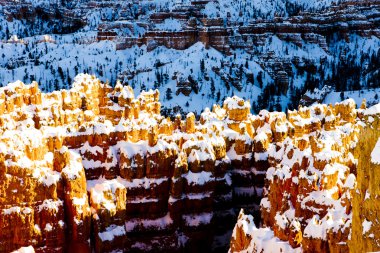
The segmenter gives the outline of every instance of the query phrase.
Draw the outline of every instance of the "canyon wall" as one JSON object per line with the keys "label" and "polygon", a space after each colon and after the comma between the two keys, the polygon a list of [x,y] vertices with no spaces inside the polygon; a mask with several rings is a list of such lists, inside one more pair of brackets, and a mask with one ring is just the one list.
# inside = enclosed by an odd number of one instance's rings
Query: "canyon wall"
{"label": "canyon wall", "polygon": [[379,36],[378,23],[380,1],[363,1],[351,2],[347,1],[328,8],[318,13],[308,12],[302,12],[297,15],[289,17],[276,17],[270,20],[256,19],[247,24],[239,24],[231,21],[227,13],[227,18],[208,18],[202,12],[205,6],[199,5],[194,2],[190,5],[177,5],[172,11],[152,13],[148,19],[156,24],[164,23],[168,19],[178,20],[181,24],[181,29],[173,31],[158,28],[143,22],[139,24],[147,30],[137,37],[133,35],[123,35],[121,31],[126,28],[135,31],[131,23],[105,23],[100,26],[97,36],[97,40],[114,40],[118,42],[117,49],[125,49],[137,45],[147,45],[150,51],[159,46],[183,50],[198,42],[202,42],[207,47],[212,46],[219,51],[227,54],[231,53],[231,49],[242,49],[255,51],[255,47],[262,46],[269,37],[275,35],[281,40],[292,43],[301,48],[305,43],[316,44],[328,53],[328,42],[334,34],[349,40],[350,34],[357,34],[363,37]]}

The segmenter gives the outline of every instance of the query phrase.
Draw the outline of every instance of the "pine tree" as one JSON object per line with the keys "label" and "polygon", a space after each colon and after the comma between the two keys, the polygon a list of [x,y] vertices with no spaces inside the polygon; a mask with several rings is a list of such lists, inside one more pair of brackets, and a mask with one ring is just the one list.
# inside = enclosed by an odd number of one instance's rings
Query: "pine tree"
{"label": "pine tree", "polygon": [[204,59],[201,59],[200,64],[200,69],[203,74],[205,71],[205,63]]}
{"label": "pine tree", "polygon": [[213,78],[211,78],[211,85],[210,89],[211,93],[211,98],[214,98],[215,94],[214,96],[215,92],[215,83]]}
{"label": "pine tree", "polygon": [[263,88],[263,72],[261,71],[260,70],[257,76],[257,80],[260,88]]}
{"label": "pine tree", "polygon": [[169,88],[167,88],[166,92],[166,96],[167,100],[171,100],[173,98],[172,95],[172,90]]}
{"label": "pine tree", "polygon": [[216,95],[216,101],[219,102],[221,97],[221,93],[219,89]]}

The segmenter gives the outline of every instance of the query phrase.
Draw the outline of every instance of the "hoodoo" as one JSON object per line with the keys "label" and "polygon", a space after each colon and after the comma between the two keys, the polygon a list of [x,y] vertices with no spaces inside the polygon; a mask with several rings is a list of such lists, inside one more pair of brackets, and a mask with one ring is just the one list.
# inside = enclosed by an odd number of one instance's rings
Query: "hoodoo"
{"label": "hoodoo", "polygon": [[235,96],[225,100],[222,107],[215,105],[212,110],[206,108],[198,120],[192,112],[183,119],[179,115],[173,120],[160,115],[159,91],[142,92],[137,98],[130,87],[119,84],[114,88],[87,74],[81,74],[76,77],[71,89],[41,94],[36,81],[29,85],[18,81],[0,89],[0,235],[0,252],[9,252],[26,246],[38,252],[55,251],[84,251],[109,252],[116,251],[157,252],[203,252],[227,250],[229,244],[231,252],[271,252],[275,251],[290,252],[352,252],[377,250],[377,188],[376,169],[379,164],[378,126],[379,114],[378,106],[358,109],[352,99],[333,105],[318,104],[285,113],[262,110],[257,116],[250,113],[250,102]]}

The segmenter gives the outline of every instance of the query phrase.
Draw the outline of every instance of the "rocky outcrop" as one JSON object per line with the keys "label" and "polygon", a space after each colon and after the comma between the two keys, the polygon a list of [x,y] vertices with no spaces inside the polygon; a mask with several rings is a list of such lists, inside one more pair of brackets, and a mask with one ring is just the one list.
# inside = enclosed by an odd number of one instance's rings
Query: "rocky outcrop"
{"label": "rocky outcrop", "polygon": [[377,221],[376,192],[376,187],[371,184],[377,180],[370,171],[376,168],[379,155],[375,145],[379,135],[378,127],[379,115],[377,105],[368,109],[363,105],[358,110],[352,100],[347,100],[334,106],[316,105],[309,107],[301,107],[298,111],[288,112],[288,120],[275,120],[272,129],[278,134],[272,137],[273,143],[269,143],[268,160],[270,168],[266,171],[266,179],[265,196],[261,201],[262,228],[258,228],[254,225],[252,216],[240,214],[232,236],[230,252],[247,251],[257,251],[269,252],[275,248],[279,247],[278,240],[287,242],[281,244],[283,252],[366,252],[378,250],[376,228]]}
{"label": "rocky outcrop", "polygon": [[[113,88],[92,76],[82,74],[77,76],[71,89],[44,94],[39,91],[37,82],[27,85],[17,82],[0,89],[0,177],[3,183],[0,189],[0,251],[11,251],[31,245],[36,251],[84,251],[109,252],[117,250],[142,252],[153,251],[177,252],[182,251],[199,252],[224,250],[231,236],[234,218],[243,207],[232,235],[230,251],[252,251],[270,246],[281,251],[337,252],[377,250],[376,217],[376,177],[368,172],[368,167],[376,169],[379,153],[373,147],[377,135],[378,105],[367,109],[364,104],[358,110],[352,99],[330,106],[318,104],[286,113],[262,111],[257,115],[250,114],[250,103],[237,97],[227,98],[222,107],[217,105],[202,112],[198,121],[192,112],[182,119],[180,115],[173,120],[160,115],[159,91],[143,92],[135,98],[132,88],[119,83]],[[264,228],[259,226],[260,215]],[[358,138],[364,133],[365,138]]]}
{"label": "rocky outcrop", "polygon": [[374,252],[380,250],[380,245],[378,242],[379,221],[378,220],[379,205],[378,194],[379,189],[378,185],[377,172],[379,168],[379,158],[380,160],[379,147],[380,144],[379,139],[380,135],[379,126],[379,111],[372,112],[369,110],[364,115],[371,124],[363,130],[363,134],[359,141],[357,149],[355,149],[355,156],[358,157],[356,189],[358,189],[353,193],[352,204],[352,211],[353,215],[352,220],[352,225],[351,238],[348,243],[349,247],[352,252]]}
{"label": "rocky outcrop", "polygon": [[46,247],[59,251],[63,251],[69,247],[89,247],[90,229],[89,223],[90,213],[86,191],[86,179],[80,156],[70,152],[66,149],[61,148],[62,144],[56,139],[53,145],[49,145],[49,139],[40,128],[44,123],[35,110],[37,106],[42,108],[42,96],[36,83],[27,86],[19,81],[10,86],[1,89],[2,104],[1,115],[0,164],[1,172],[0,176],[2,180],[0,206],[1,233],[0,247],[1,251],[12,251],[22,246],[33,245],[38,251]]}
{"label": "rocky outcrop", "polygon": [[[180,50],[186,49],[197,42],[201,42],[207,47],[211,46],[224,53],[230,53],[230,49],[242,48],[247,49],[263,45],[270,36],[275,35],[282,40],[292,43],[301,48],[305,43],[316,44],[328,53],[327,38],[333,34],[349,39],[349,34],[355,33],[364,37],[379,36],[377,24],[379,1],[360,1],[355,3],[347,1],[331,7],[319,13],[302,12],[297,15],[289,17],[276,17],[272,20],[257,19],[248,25],[237,24],[230,22],[228,18],[226,23],[222,18],[207,18],[201,13],[205,7],[204,3],[200,4],[194,2],[190,5],[177,5],[172,11],[151,13],[149,20],[155,24],[162,23],[167,19],[179,20],[183,28],[178,31],[171,31],[159,30],[141,22],[139,26],[144,27],[147,31],[137,39],[135,35],[133,36],[122,33],[126,26],[133,33],[134,27],[129,23],[120,23],[102,24],[98,33],[98,41],[106,39],[120,41],[118,49],[123,49],[138,45],[149,45],[154,41],[156,46],[160,45]],[[238,27],[237,32],[233,32],[234,27]]]}
{"label": "rocky outcrop", "polygon": [[[12,251],[24,246],[32,246],[38,251],[43,249],[60,251],[93,249],[97,252],[110,252],[116,250],[151,251],[204,251],[225,249],[230,237],[233,221],[237,211],[243,206],[252,206],[257,210],[262,191],[267,163],[257,160],[261,172],[251,169],[255,159],[252,153],[255,132],[249,103],[237,97],[227,99],[222,108],[216,105],[212,111],[206,109],[197,121],[194,114],[189,113],[183,121],[179,116],[173,121],[160,115],[159,91],[142,92],[136,99],[131,88],[118,83],[114,89],[90,75],[78,75],[71,89],[44,94],[40,92],[37,83],[26,85],[18,81],[0,89],[1,106],[0,175],[4,183],[1,188],[0,209],[2,234],[0,241],[0,251]],[[254,178],[258,174],[262,180],[247,180],[244,175]]]}
{"label": "rocky outcrop", "polygon": [[[50,27],[46,26],[35,30],[40,30],[40,34],[53,33],[63,33],[75,32],[86,25],[86,20],[81,14],[81,13],[66,7],[60,3],[56,2],[47,3],[47,7],[43,4],[37,4],[30,1],[25,1],[21,2],[12,0],[10,1],[0,1],[0,5],[4,14],[5,18],[8,22],[12,22],[18,20],[26,21],[31,23],[33,28],[40,25],[43,20],[48,23]],[[37,32],[32,29],[27,32],[31,35]]]}

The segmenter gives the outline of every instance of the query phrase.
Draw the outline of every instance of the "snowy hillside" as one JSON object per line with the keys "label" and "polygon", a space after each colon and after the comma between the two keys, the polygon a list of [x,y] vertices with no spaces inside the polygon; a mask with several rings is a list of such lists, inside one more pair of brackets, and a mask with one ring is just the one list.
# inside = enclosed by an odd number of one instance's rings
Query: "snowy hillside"
{"label": "snowy hillside", "polygon": [[277,16],[287,16],[296,14],[300,11],[319,11],[327,8],[336,3],[343,2],[342,0],[271,0],[267,1],[255,0],[251,1],[245,0],[221,0],[217,1],[212,1],[207,4],[203,13],[211,18],[220,17],[227,17],[227,15],[231,15],[231,20],[239,22],[249,23],[252,19],[259,18],[264,18],[271,19]]}

